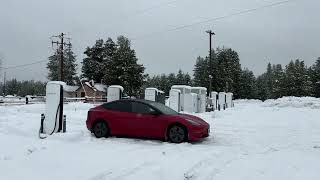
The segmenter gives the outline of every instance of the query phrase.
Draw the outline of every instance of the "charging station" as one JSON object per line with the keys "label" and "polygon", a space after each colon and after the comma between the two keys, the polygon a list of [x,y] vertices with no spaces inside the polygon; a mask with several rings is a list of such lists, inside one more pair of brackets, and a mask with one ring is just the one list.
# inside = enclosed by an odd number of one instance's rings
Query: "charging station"
{"label": "charging station", "polygon": [[46,88],[46,97],[45,114],[41,114],[41,124],[39,133],[39,137],[43,139],[47,137],[42,134],[51,135],[54,133],[62,132],[66,132],[66,117],[63,113],[63,104],[64,100],[63,93],[63,88],[66,84],[64,82],[58,81],[52,81],[47,83]]}
{"label": "charging station", "polygon": [[181,91],[176,89],[171,89],[169,92],[169,107],[174,110],[178,112],[182,111],[181,110],[180,97]]}
{"label": "charging station", "polygon": [[218,98],[219,96],[218,103],[218,109],[220,112],[221,109],[225,110],[226,108],[226,93],[224,92],[219,92]]}
{"label": "charging station", "polygon": [[107,102],[110,102],[122,99],[124,88],[122,86],[118,85],[112,85],[108,87],[107,90]]}
{"label": "charging station", "polygon": [[233,93],[229,92],[230,93],[226,93],[226,107],[229,108],[234,107],[233,98]]}
{"label": "charging station", "polygon": [[162,91],[156,88],[146,88],[145,91],[145,100],[148,100],[163,103],[161,104],[165,104],[165,93]]}
{"label": "charging station", "polygon": [[204,113],[206,110],[206,106],[207,92],[207,88],[203,87],[191,87],[191,91],[192,93],[196,93],[198,96],[197,108],[196,112],[200,113]]}
{"label": "charging station", "polygon": [[218,93],[214,91],[211,92],[211,96],[212,102],[213,110],[217,110],[218,108],[218,101],[217,103],[218,99]]}
{"label": "charging station", "polygon": [[191,100],[192,102],[191,88],[190,86],[182,85],[174,85],[170,88],[173,89],[180,90],[181,94],[180,92],[180,109],[181,111],[192,112],[192,105],[193,107]]}

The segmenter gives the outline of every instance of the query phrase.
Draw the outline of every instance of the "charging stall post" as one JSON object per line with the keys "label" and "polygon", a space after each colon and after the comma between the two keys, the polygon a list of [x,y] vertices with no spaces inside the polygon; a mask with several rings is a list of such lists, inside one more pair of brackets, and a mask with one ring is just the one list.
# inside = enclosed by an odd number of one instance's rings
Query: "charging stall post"
{"label": "charging stall post", "polygon": [[180,110],[182,111],[189,112],[193,112],[193,106],[192,101],[191,88],[190,86],[182,85],[174,85],[170,88],[173,89],[180,90]]}
{"label": "charging stall post", "polygon": [[145,91],[145,100],[153,101],[158,102],[164,104],[165,104],[165,93],[162,91],[156,88],[146,88]]}
{"label": "charging stall post", "polygon": [[219,92],[218,99],[218,108],[219,112],[221,109],[225,110],[226,108],[226,93],[224,92]]}
{"label": "charging stall post", "polygon": [[46,88],[46,97],[45,114],[41,114],[41,123],[39,133],[39,137],[43,139],[47,137],[48,135],[52,135],[53,133],[66,132],[66,117],[63,113],[64,93],[63,87],[66,85],[64,82],[58,81],[52,81],[47,83]]}
{"label": "charging stall post", "polygon": [[214,91],[211,92],[211,96],[212,102],[213,110],[217,110],[218,108],[218,93]]}
{"label": "charging stall post", "polygon": [[171,89],[169,92],[169,107],[178,112],[182,111],[181,110],[181,100],[180,102],[181,95],[180,97],[181,91],[177,89]]}
{"label": "charging stall post", "polygon": [[227,93],[226,94],[226,107],[229,108],[234,107],[233,100],[233,93],[229,92]]}
{"label": "charging stall post", "polygon": [[108,87],[107,90],[107,102],[110,102],[122,99],[124,88],[122,86],[116,85],[112,85]]}
{"label": "charging stall post", "polygon": [[191,92],[196,94],[198,95],[197,104],[197,110],[196,112],[200,113],[204,113],[206,110],[206,104],[207,92],[207,88],[203,87],[191,87]]}

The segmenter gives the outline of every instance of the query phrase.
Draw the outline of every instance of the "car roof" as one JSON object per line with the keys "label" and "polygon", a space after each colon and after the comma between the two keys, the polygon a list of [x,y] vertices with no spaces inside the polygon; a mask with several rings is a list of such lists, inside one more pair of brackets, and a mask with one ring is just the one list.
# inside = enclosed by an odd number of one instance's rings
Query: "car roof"
{"label": "car roof", "polygon": [[139,102],[148,104],[152,103],[156,103],[153,101],[141,99],[121,99],[119,100],[118,100],[110,102],[110,103],[115,102]]}

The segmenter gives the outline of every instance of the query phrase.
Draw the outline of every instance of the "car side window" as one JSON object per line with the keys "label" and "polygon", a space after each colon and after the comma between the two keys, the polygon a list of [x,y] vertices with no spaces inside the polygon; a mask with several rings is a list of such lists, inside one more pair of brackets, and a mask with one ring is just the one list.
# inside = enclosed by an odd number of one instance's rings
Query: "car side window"
{"label": "car side window", "polygon": [[132,111],[133,113],[144,114],[150,114],[155,111],[153,108],[145,104],[137,102],[132,102]]}
{"label": "car side window", "polygon": [[131,106],[130,102],[120,101],[116,102],[107,103],[102,105],[105,109],[117,111],[124,112],[131,112]]}

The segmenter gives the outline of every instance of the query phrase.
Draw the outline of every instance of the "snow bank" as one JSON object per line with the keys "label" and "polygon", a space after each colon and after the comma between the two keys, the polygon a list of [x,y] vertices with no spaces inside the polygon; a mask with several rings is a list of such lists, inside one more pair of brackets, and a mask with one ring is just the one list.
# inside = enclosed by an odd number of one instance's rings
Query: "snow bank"
{"label": "snow bank", "polygon": [[265,101],[262,106],[267,107],[276,107],[281,108],[285,107],[304,108],[320,109],[320,98],[308,97],[282,97],[284,98],[274,99],[270,99]]}

